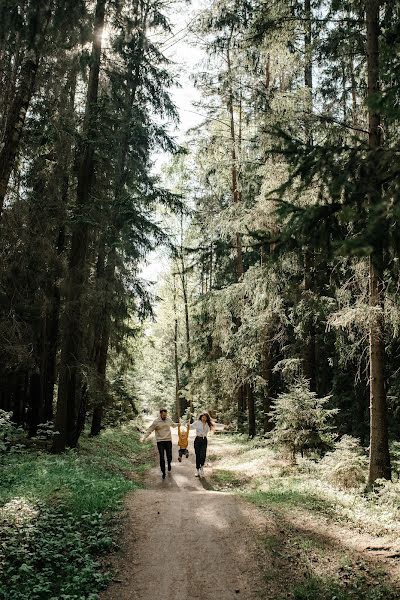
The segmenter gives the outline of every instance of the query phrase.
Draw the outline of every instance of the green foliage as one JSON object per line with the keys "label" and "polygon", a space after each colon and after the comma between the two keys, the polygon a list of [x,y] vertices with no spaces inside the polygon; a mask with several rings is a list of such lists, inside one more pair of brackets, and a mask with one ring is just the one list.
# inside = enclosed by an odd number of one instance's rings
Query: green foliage
{"label": "green foliage", "polygon": [[23,449],[24,445],[20,443],[23,432],[22,428],[16,426],[16,425],[12,420],[12,412],[8,412],[0,409],[0,455],[5,452],[17,452]]}
{"label": "green foliage", "polygon": [[319,465],[322,474],[329,483],[344,489],[358,488],[366,483],[368,462],[368,457],[359,440],[351,436],[345,435],[339,441],[335,443],[335,449],[324,456]]}
{"label": "green foliage", "polygon": [[0,583],[1,597],[7,600],[39,600],[46,598],[77,600],[83,599],[94,600],[110,578],[110,573],[104,570],[104,561],[99,562],[99,557],[109,552],[114,546],[114,528],[113,513],[121,507],[121,501],[125,493],[139,486],[124,475],[136,471],[139,475],[150,461],[148,449],[139,443],[137,430],[132,426],[117,430],[106,430],[103,435],[95,438],[82,437],[81,449],[58,455],[50,455],[32,451],[2,457],[2,485],[0,493],[0,534],[2,542],[0,553]]}
{"label": "green foliage", "polygon": [[293,596],[294,600],[396,600],[397,594],[396,590],[391,590],[386,586],[382,584],[374,584],[371,586],[369,581],[364,577],[360,576],[352,577],[351,580],[343,584],[338,583],[335,579],[310,576],[304,583],[296,585],[293,590]]}
{"label": "green foliage", "polygon": [[288,451],[294,457],[297,452],[303,453],[304,450],[314,450],[325,451],[332,446],[334,440],[332,418],[337,413],[337,409],[328,409],[326,406],[331,397],[318,398],[316,393],[310,391],[307,380],[299,380],[290,386],[287,392],[279,395],[272,405],[271,418],[275,425],[274,430],[268,434],[271,443]]}
{"label": "green foliage", "polygon": [[246,492],[245,497],[258,506],[266,508],[270,505],[283,508],[301,508],[331,516],[335,512],[333,503],[307,487],[296,487],[296,482],[289,479],[284,481],[274,480],[268,485],[268,489],[260,491]]}

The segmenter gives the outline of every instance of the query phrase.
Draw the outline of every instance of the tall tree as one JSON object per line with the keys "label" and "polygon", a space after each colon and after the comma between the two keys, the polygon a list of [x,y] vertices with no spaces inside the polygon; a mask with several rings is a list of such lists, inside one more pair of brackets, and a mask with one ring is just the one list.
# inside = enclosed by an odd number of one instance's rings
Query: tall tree
{"label": "tall tree", "polygon": [[[371,311],[369,336],[370,346],[370,454],[368,482],[371,486],[378,478],[391,479],[391,471],[388,438],[385,369],[385,345],[384,312],[385,285],[384,280],[384,242],[385,230],[380,230],[372,241],[372,251],[369,258],[369,298]],[[377,105],[380,88],[379,40],[380,34],[380,0],[366,0],[367,56],[368,88],[368,120],[369,168],[368,200],[373,213],[382,203],[380,174],[376,172],[376,157],[380,150],[382,125]]]}
{"label": "tall tree", "polygon": [[90,211],[93,200],[92,195],[96,141],[98,133],[97,118],[97,106],[103,34],[105,19],[106,0],[97,0],[94,18],[91,60],[82,133],[82,141],[80,151],[80,161],[78,173],[76,208],[76,221],[73,229],[69,256],[67,277],[65,285],[65,302],[61,356],[56,418],[55,423],[58,434],[53,445],[56,451],[63,451],[67,445],[76,446],[78,436],[77,425],[79,402],[80,371],[83,353],[83,304],[88,278],[88,254],[90,230]]}

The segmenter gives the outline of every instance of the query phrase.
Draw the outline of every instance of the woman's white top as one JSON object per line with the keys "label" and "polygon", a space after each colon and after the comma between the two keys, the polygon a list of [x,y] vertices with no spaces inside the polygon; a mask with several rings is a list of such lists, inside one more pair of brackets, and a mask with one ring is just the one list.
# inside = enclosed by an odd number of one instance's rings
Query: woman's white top
{"label": "woman's white top", "polygon": [[196,420],[195,422],[191,424],[190,429],[195,429],[196,433],[196,436],[205,437],[207,437],[208,432],[209,433],[210,429],[209,425],[207,423],[203,424],[204,423],[200,420]]}

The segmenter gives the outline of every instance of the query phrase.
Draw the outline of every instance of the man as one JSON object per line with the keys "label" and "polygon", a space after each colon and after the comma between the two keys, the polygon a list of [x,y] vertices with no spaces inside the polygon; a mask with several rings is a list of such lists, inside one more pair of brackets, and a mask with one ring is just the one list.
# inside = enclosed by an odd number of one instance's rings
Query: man
{"label": "man", "polygon": [[175,427],[177,426],[167,415],[167,409],[161,407],[160,411],[160,415],[151,425],[147,430],[142,440],[144,442],[154,430],[160,458],[160,467],[163,479],[165,479],[166,474],[165,469],[165,458],[164,454],[166,454],[167,458],[168,471],[171,471],[172,451],[172,444],[171,427]]}

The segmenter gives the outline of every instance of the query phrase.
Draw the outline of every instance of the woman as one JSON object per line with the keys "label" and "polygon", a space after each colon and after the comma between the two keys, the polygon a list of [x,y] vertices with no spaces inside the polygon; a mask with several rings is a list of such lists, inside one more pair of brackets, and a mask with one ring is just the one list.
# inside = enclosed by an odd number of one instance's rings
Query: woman
{"label": "woman", "polygon": [[206,459],[207,445],[207,434],[214,429],[214,424],[210,416],[207,412],[203,412],[199,417],[189,428],[196,430],[196,436],[194,442],[194,447],[196,459],[196,476],[201,477],[204,475],[203,468]]}

